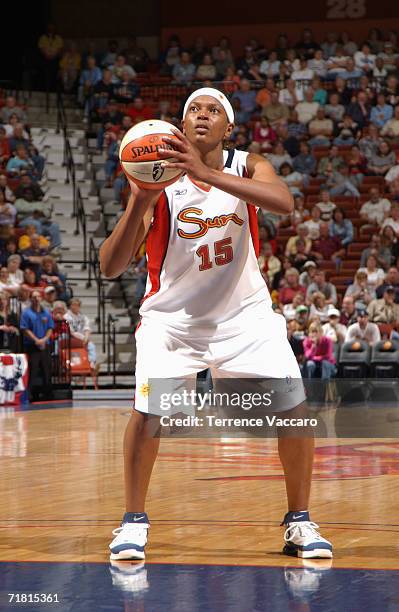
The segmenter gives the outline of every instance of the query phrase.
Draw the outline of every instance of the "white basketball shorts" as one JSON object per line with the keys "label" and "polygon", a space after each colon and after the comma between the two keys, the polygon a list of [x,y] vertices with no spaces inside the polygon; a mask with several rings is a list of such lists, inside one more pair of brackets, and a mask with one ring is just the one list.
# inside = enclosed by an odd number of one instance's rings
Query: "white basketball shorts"
{"label": "white basketball shorts", "polygon": [[252,317],[249,313],[218,325],[197,328],[178,329],[144,316],[136,332],[136,376],[135,409],[143,413],[154,412],[148,407],[149,381],[153,379],[184,379],[187,387],[195,388],[197,373],[210,368],[213,380],[220,378],[241,379],[257,378],[268,379],[281,379],[292,381],[294,387],[278,410],[290,410],[305,400],[305,393],[298,364],[287,338],[285,317],[266,307]]}

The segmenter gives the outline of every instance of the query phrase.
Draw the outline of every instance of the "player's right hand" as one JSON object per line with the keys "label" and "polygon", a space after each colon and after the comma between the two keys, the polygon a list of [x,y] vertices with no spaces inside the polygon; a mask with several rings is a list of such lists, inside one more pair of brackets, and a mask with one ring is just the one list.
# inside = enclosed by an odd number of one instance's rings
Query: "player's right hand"
{"label": "player's right hand", "polygon": [[131,194],[136,197],[136,196],[140,194],[144,196],[148,196],[155,195],[158,197],[163,190],[163,188],[157,189],[156,190],[152,189],[145,189],[141,187],[139,187],[131,178],[126,175],[131,191]]}

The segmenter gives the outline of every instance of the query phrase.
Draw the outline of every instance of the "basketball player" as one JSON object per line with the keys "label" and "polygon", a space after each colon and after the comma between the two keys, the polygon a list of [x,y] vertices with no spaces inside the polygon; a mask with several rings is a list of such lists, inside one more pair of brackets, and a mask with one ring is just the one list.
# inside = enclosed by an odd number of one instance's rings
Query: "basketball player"
{"label": "basketball player", "polygon": [[[183,131],[175,130],[178,141],[174,155],[175,160],[162,163],[183,170],[184,176],[160,193],[141,189],[131,181],[131,195],[125,212],[100,249],[101,271],[110,279],[126,271],[146,236],[148,267],[147,293],[140,308],[141,323],[136,332],[137,353],[135,406],[126,430],[124,441],[126,512],[110,546],[111,559],[144,559],[149,521],[145,509],[145,500],[152,470],[159,446],[159,438],[151,435],[153,419],[149,413],[148,396],[143,390],[150,378],[185,377],[194,379],[198,372],[210,367],[213,377],[301,379],[298,365],[288,342],[284,317],[273,312],[270,297],[257,263],[257,208],[283,215],[293,212],[293,200],[287,187],[276,175],[271,165],[260,155],[235,150],[223,151],[223,141],[229,138],[234,126],[234,111],[224,94],[214,88],[202,88],[191,94],[185,104],[182,123]],[[303,437],[279,436],[278,447],[286,483],[288,510],[282,523],[286,527],[284,553],[303,557],[332,557],[332,545],[318,533],[316,524],[310,521],[308,509],[314,447],[313,435]],[[288,395],[284,416],[300,416],[304,414],[304,393],[301,381],[300,392]],[[164,137],[165,146],[172,144],[171,138]],[[161,158],[171,157],[165,147]]]}

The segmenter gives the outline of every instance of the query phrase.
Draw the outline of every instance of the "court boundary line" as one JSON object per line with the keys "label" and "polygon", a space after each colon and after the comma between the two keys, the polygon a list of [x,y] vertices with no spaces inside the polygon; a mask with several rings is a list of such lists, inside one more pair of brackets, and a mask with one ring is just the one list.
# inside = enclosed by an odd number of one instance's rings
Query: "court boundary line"
{"label": "court boundary line", "polygon": [[[216,524],[214,525],[224,524],[227,526],[241,524],[245,526],[279,526],[280,524],[276,521],[260,521],[256,520],[252,521],[217,519],[198,520],[196,519],[180,519],[152,519],[149,523],[186,524],[188,525],[193,524]],[[55,522],[67,522],[72,521],[77,523],[81,520],[80,526],[89,525],[91,522],[97,525],[106,524],[114,524],[121,521],[120,517],[116,519],[57,519],[49,518],[41,519],[28,519],[35,523],[48,521],[52,524]],[[346,526],[349,528],[362,526],[365,527],[399,527],[399,524],[372,523],[338,522],[331,522],[319,521],[320,525],[325,525],[332,526],[336,525],[341,526]],[[0,519],[0,522],[17,523],[26,521],[24,519]],[[4,528],[10,527],[5,525]],[[36,526],[33,524],[28,526]]]}
{"label": "court boundary line", "polygon": [[[240,568],[240,567],[271,568],[279,568],[283,569],[287,568],[296,569],[325,569],[322,565],[320,568],[309,568],[302,566],[288,564],[280,565],[271,564],[263,565],[253,563],[247,564],[210,563],[205,562],[197,563],[190,562],[158,561],[153,561],[145,559],[144,563],[148,565],[165,565],[190,566],[233,567]],[[0,560],[0,564],[4,563],[27,564],[25,563],[62,564],[71,564],[110,565],[110,561],[57,561],[51,560],[47,561],[41,560]],[[332,565],[330,570],[353,571],[388,571],[399,572],[399,566],[396,568],[379,568],[357,567],[347,566],[349,567],[337,567]],[[139,565],[143,561],[139,561],[133,564]],[[287,556],[279,553],[283,559]],[[302,561],[298,557],[298,562]],[[132,563],[132,561],[127,561],[127,563]]]}

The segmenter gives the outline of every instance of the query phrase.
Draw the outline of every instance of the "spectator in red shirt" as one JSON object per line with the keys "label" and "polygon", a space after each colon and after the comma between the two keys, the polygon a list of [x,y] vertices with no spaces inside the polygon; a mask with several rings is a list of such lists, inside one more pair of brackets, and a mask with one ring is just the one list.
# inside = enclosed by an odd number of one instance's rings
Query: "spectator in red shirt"
{"label": "spectator in red shirt", "polygon": [[9,143],[8,139],[6,135],[6,131],[4,127],[0,126],[0,165],[4,168],[6,164],[11,155]]}
{"label": "spectator in red shirt", "polygon": [[276,133],[270,125],[268,119],[263,115],[260,120],[261,121],[256,122],[253,133],[253,141],[260,143],[262,153],[266,153],[271,152],[273,145],[277,139]]}
{"label": "spectator in red shirt", "polygon": [[154,115],[153,111],[150,106],[145,105],[144,100],[140,97],[136,97],[131,105],[129,105],[125,113],[132,118],[133,124],[136,124],[142,121],[151,119]]}
{"label": "spectator in red shirt", "polygon": [[286,269],[283,282],[285,284],[280,288],[279,293],[279,301],[281,310],[285,304],[289,304],[293,302],[294,295],[301,291],[306,296],[306,291],[305,287],[299,285],[299,273],[297,269],[293,267]]}
{"label": "spectator in red shirt", "polygon": [[328,380],[335,375],[337,371],[333,349],[333,343],[331,339],[323,335],[322,326],[317,322],[313,322],[309,327],[309,335],[303,341],[304,354],[306,362],[304,368],[306,378],[320,377],[324,380]]}
{"label": "spectator in red shirt", "polygon": [[259,252],[261,252],[263,247],[264,243],[270,243],[272,250],[273,255],[275,255],[278,247],[277,242],[268,225],[259,225]]}
{"label": "spectator in red shirt", "polygon": [[341,239],[336,236],[330,236],[329,231],[329,223],[320,223],[320,235],[319,239],[314,241],[313,244],[314,255],[317,260],[331,260],[338,264],[340,263],[341,259],[345,254],[345,249],[341,243]]}

